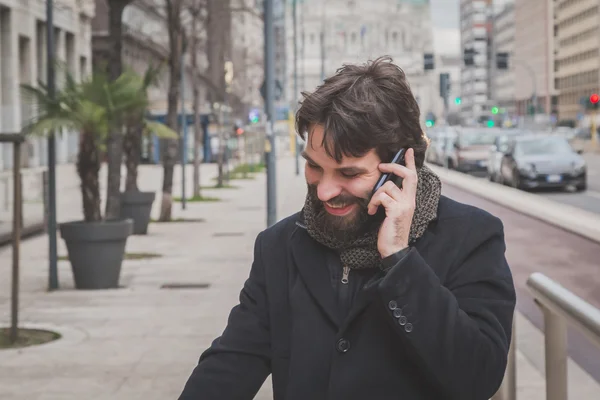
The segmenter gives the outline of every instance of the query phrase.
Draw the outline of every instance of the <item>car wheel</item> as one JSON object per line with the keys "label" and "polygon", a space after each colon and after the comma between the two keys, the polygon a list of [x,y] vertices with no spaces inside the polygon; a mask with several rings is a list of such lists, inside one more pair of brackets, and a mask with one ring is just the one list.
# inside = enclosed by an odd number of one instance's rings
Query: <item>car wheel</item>
{"label": "car wheel", "polygon": [[579,192],[581,192],[587,190],[587,182],[576,186],[576,190]]}

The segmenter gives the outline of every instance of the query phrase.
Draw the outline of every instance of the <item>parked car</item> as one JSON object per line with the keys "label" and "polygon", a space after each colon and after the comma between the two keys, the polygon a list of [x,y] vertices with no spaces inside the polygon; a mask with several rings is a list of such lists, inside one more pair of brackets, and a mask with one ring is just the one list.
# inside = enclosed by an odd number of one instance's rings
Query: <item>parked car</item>
{"label": "parked car", "polygon": [[502,159],[507,151],[510,139],[516,136],[529,134],[527,133],[529,132],[513,129],[504,130],[495,138],[494,143],[489,153],[487,168],[487,177],[493,182],[502,183],[501,175],[500,171],[501,167]]}
{"label": "parked car", "polygon": [[430,137],[430,144],[427,151],[426,156],[426,160],[431,163],[439,165],[444,165],[444,161],[446,156],[446,150],[448,143],[453,140],[456,136],[456,131],[452,128],[448,128],[444,130],[438,130],[435,136]]}
{"label": "parked car", "polygon": [[449,168],[462,172],[483,175],[487,175],[487,165],[489,157],[489,153],[493,147],[495,138],[503,132],[499,129],[483,128],[466,128],[459,130],[455,138],[446,149],[446,156]]}
{"label": "parked car", "polygon": [[502,161],[501,168],[501,178],[503,182],[519,189],[552,188],[558,188],[562,189],[574,186],[579,192],[587,189],[587,169],[585,161],[581,155],[574,151],[565,137],[553,135],[528,135],[523,137],[516,137],[511,140]]}

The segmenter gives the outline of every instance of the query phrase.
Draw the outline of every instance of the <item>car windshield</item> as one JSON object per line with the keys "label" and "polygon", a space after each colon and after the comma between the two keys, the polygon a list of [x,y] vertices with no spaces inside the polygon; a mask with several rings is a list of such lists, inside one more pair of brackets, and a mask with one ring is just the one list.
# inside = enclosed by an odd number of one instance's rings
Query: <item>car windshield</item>
{"label": "car windshield", "polygon": [[517,148],[518,152],[524,155],[547,154],[563,154],[573,152],[567,140],[559,137],[551,137],[549,138],[541,138],[523,141],[519,142]]}
{"label": "car windshield", "polygon": [[469,132],[467,133],[462,133],[460,136],[460,140],[461,146],[493,145],[496,137],[496,135],[490,132]]}

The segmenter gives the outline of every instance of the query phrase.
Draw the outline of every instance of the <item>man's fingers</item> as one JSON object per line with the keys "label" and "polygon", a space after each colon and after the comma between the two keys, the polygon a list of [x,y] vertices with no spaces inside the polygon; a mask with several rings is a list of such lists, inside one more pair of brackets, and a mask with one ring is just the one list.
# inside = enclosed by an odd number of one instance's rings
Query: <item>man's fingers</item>
{"label": "man's fingers", "polygon": [[394,206],[394,204],[397,202],[385,192],[380,190],[384,189],[382,187],[373,197],[370,202],[368,206],[368,213],[372,215],[376,213],[378,207],[383,206],[387,210]]}

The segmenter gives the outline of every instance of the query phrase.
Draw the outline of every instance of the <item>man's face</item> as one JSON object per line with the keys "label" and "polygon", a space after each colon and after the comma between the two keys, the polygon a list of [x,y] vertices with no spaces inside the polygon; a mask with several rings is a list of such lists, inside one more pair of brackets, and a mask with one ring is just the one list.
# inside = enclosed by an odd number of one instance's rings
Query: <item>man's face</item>
{"label": "man's face", "polygon": [[381,174],[378,168],[381,160],[374,150],[370,150],[364,157],[344,157],[340,163],[328,155],[322,145],[324,131],[322,125],[317,125],[308,133],[306,148],[302,155],[306,160],[305,175],[309,191],[313,193],[320,203],[317,211],[319,223],[331,233],[348,233],[360,231],[369,219],[367,212],[367,205],[370,200],[372,190]]}

